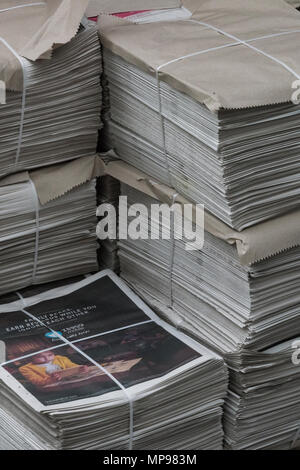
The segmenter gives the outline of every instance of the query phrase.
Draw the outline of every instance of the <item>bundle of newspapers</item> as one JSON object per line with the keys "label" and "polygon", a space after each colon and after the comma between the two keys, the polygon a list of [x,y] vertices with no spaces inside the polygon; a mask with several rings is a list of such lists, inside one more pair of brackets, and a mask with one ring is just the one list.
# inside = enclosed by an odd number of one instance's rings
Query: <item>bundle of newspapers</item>
{"label": "bundle of newspapers", "polygon": [[[14,1],[8,2],[8,7],[0,12],[0,27],[1,31],[0,54],[1,65],[0,70],[0,86],[5,83],[6,89],[0,90],[3,94],[3,104],[0,97],[0,177],[18,171],[52,164],[88,155],[93,155],[97,150],[98,132],[100,127],[101,95],[100,77],[102,69],[102,62],[99,38],[96,28],[82,29],[76,34],[81,19],[84,3],[74,2],[41,2],[22,6],[25,2]],[[51,39],[62,46],[49,51],[49,43]],[[35,35],[40,38],[35,43]],[[59,23],[57,15],[61,15]]]}
{"label": "bundle of newspapers", "polygon": [[92,178],[93,174],[85,174],[84,171],[89,161],[93,167],[94,158],[90,157],[83,157],[75,161],[44,168],[30,172],[17,173],[0,180],[0,249],[1,253],[0,274],[0,294],[26,287],[31,284],[43,283],[97,270],[96,211],[96,182]]}
{"label": "bundle of newspapers", "polygon": [[[148,297],[173,310],[188,327],[193,334],[223,352],[230,352],[242,347],[247,348],[261,349],[292,336],[297,329],[300,335],[299,316],[299,289],[300,285],[299,268],[300,250],[299,246],[248,266],[241,263],[236,247],[205,230],[203,249],[187,250],[189,241],[183,232],[182,239],[176,239],[176,227],[174,223],[174,236],[171,225],[170,239],[155,239],[152,233],[163,234],[162,219],[151,219],[151,205],[161,202],[129,186],[122,184],[121,194],[127,197],[127,204],[144,204],[147,209],[147,214],[139,216],[139,221],[146,231],[140,240],[124,239],[119,242],[119,253],[122,276]],[[125,212],[120,211],[120,223],[124,223]],[[260,230],[264,237],[271,236],[272,232]]]}
{"label": "bundle of newspapers", "polygon": [[230,388],[224,412],[225,447],[233,450],[246,449],[275,449],[286,450],[300,447],[300,342],[298,336],[261,352],[250,352],[245,351],[232,354],[227,357],[227,363],[230,368]]}
{"label": "bundle of newspapers", "polygon": [[[134,290],[162,317],[201,342],[219,352],[224,358],[230,370],[229,392],[226,402],[224,419],[225,445],[231,449],[290,449],[299,445],[300,398],[299,392],[300,370],[299,289],[299,247],[284,252],[267,260],[248,267],[241,264],[235,247],[205,231],[203,250],[186,251],[186,244],[191,240],[163,240],[151,239],[151,234],[163,233],[163,227],[156,225],[154,220],[144,220],[139,214],[138,221],[141,227],[152,226],[155,232],[147,233],[142,231],[143,240],[120,240],[119,245],[121,275]],[[139,202],[149,209],[157,200],[122,183],[121,194],[127,197],[128,205]],[[120,224],[125,222],[120,217]]]}
{"label": "bundle of newspapers", "polygon": [[222,359],[161,320],[111,271],[107,270],[79,281],[29,296],[19,294],[20,300],[0,306],[0,396],[1,400],[0,443],[2,449],[185,449],[221,449],[223,438],[221,421],[223,404],[227,386],[227,371]]}
{"label": "bundle of newspapers", "polygon": [[207,210],[235,229],[240,230],[283,213],[299,205],[300,184],[299,179],[299,95],[297,85],[300,73],[298,39],[300,28],[300,14],[282,0],[256,0],[246,3],[241,0],[210,0],[206,2],[190,1],[190,17],[175,21],[155,22],[135,25],[128,20],[106,16],[99,19],[100,34],[104,48],[104,66],[109,84],[111,112],[110,135],[112,144],[120,158],[175,189],[181,194],[194,202],[204,204]]}

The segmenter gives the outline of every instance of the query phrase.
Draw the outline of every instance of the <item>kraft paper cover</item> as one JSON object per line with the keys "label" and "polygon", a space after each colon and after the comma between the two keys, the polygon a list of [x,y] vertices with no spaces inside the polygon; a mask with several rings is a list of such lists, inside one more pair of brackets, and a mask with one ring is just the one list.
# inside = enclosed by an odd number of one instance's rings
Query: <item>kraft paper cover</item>
{"label": "kraft paper cover", "polygon": [[[103,45],[129,62],[154,75],[159,67],[173,60],[174,62],[163,67],[159,72],[159,78],[174,88],[187,94],[213,111],[223,108],[228,109],[267,105],[291,101],[293,91],[292,84],[300,75],[300,49],[298,45],[300,38],[300,15],[293,7],[281,0],[252,0],[248,2],[241,0],[186,0],[185,4],[190,7],[193,12],[191,19],[178,21],[143,24],[135,24],[128,21],[115,23],[111,18],[105,15],[99,17],[98,25]],[[263,54],[237,41],[247,41]],[[197,22],[201,21],[222,31],[218,32]],[[189,54],[197,54],[192,57],[176,60]],[[283,63],[293,71],[288,70],[274,59]],[[229,38],[224,33],[231,35]]]}
{"label": "kraft paper cover", "polygon": [[[23,74],[20,62],[12,51],[11,48],[22,58],[34,61],[38,59],[50,59],[53,47],[65,44],[71,40],[77,32],[82,18],[88,4],[88,0],[43,0],[40,2],[36,0],[2,0],[0,8],[0,80],[5,81],[7,89],[18,90],[22,90],[23,86]],[[38,5],[27,7],[22,5],[34,4],[38,2]]]}

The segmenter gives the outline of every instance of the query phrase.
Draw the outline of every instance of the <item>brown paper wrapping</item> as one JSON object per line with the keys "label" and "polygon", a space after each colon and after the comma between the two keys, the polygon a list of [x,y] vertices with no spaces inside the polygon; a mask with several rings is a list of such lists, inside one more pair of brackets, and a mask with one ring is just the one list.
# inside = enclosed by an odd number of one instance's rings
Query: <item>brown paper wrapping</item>
{"label": "brown paper wrapping", "polygon": [[[38,59],[50,59],[53,47],[65,44],[71,40],[77,32],[81,20],[88,4],[88,0],[42,0],[43,5],[13,9],[8,11],[0,12],[0,37],[7,43],[0,42],[0,80],[3,80],[6,84],[7,89],[18,90],[22,90],[23,86],[23,77],[22,68],[20,62],[9,48],[8,45],[21,57],[34,61]],[[17,6],[29,4],[41,3],[37,0],[2,0],[0,10]]]}
{"label": "brown paper wrapping", "polygon": [[108,13],[112,13],[132,11],[138,11],[154,9],[177,8],[181,6],[181,0],[90,0],[88,7],[85,14],[89,17],[97,16],[99,14],[103,12]]}
{"label": "brown paper wrapping", "polygon": [[[193,204],[177,193],[171,188],[154,180],[149,176],[120,160],[115,160],[107,162],[100,156],[96,155],[89,157],[83,157],[70,162],[54,165],[29,172],[23,172],[6,177],[0,181],[1,186],[5,185],[23,182],[31,179],[35,185],[40,202],[43,205],[52,200],[62,196],[73,189],[99,176],[109,175],[130,186],[164,203],[173,204],[176,193],[175,202],[181,204]],[[300,246],[300,210],[293,212],[248,228],[241,232],[237,232],[209,213],[205,211],[205,230],[214,236],[232,245],[236,245],[238,255],[242,265],[249,265],[275,255],[293,247]],[[113,152],[109,152],[106,156],[116,157]]]}
{"label": "brown paper wrapping", "polygon": [[[205,230],[220,239],[230,244],[235,244],[240,261],[242,265],[250,265],[263,260],[280,253],[286,250],[300,245],[300,209],[293,212],[246,229],[240,232],[234,230],[209,213],[205,211]],[[147,175],[122,161],[112,161],[107,164],[101,163],[98,168],[99,174],[107,174],[136,189],[162,202],[173,204],[176,192],[171,188],[155,181]],[[180,195],[176,195],[176,203],[183,204],[193,204],[189,201]],[[101,164],[104,168],[101,170]]]}
{"label": "brown paper wrapping", "polygon": [[[186,20],[145,24],[135,24],[127,22],[116,24],[108,18],[99,17],[99,30],[104,46],[127,61],[155,76],[157,68],[168,62],[192,53],[201,53],[193,57],[186,58],[165,66],[159,72],[160,79],[179,91],[187,94],[213,111],[223,108],[228,109],[267,105],[291,101],[293,91],[292,84],[300,75],[300,49],[298,45],[300,38],[300,32],[291,32],[300,29],[300,15],[293,7],[281,0],[252,0],[248,2],[241,0],[186,0],[185,4],[193,11],[192,19],[206,23],[242,40],[247,41],[280,33],[280,36],[251,41],[252,45],[285,64],[293,70],[296,74],[290,72],[280,64],[243,44],[237,44],[235,40],[198,23]],[[229,47],[223,47],[233,43],[236,45]],[[220,49],[203,52],[213,48]]]}
{"label": "brown paper wrapping", "polygon": [[41,205],[43,205],[50,201],[60,197],[77,187],[101,175],[105,174],[106,168],[104,163],[98,155],[81,158],[71,161],[54,165],[31,171],[25,171],[10,175],[0,180],[0,186],[7,186],[12,184],[16,184],[32,180],[35,186]]}

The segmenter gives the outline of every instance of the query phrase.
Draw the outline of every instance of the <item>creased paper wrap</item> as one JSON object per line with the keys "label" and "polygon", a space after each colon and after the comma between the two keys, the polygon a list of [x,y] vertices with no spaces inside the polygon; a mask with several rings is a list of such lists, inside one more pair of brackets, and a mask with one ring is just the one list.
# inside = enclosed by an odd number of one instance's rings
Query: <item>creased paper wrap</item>
{"label": "creased paper wrap", "polygon": [[11,9],[7,11],[0,11],[0,38],[6,42],[0,41],[0,80],[3,80],[6,84],[7,89],[18,90],[22,90],[23,84],[23,74],[20,62],[9,48],[10,47],[21,57],[30,60],[35,61],[39,59],[50,59],[53,48],[67,43],[74,37],[78,30],[80,23],[88,4],[88,0],[43,0],[40,2],[37,0],[2,0],[0,6],[0,10],[3,10],[30,4],[41,3],[41,5]]}
{"label": "creased paper wrap", "polygon": [[[293,7],[281,0],[197,0],[187,0],[185,5],[193,11],[192,18],[178,21],[143,24],[135,24],[127,22],[116,24],[104,15],[99,17],[99,29],[103,45],[124,59],[154,76],[160,66],[159,79],[179,91],[187,94],[213,111],[223,108],[228,109],[267,105],[292,101],[292,83],[300,77],[300,15]],[[250,48],[238,41],[247,41],[265,54]],[[192,57],[182,57],[194,53]]]}
{"label": "creased paper wrap", "polygon": [[[205,214],[205,230],[218,238],[223,240],[228,243],[236,246],[238,255],[242,265],[250,265],[275,255],[293,247],[300,245],[300,209],[293,212],[248,228],[241,232],[237,232],[206,211]],[[98,173],[107,174],[136,189],[162,202],[173,204],[174,200],[174,195],[176,194],[176,203],[183,204],[192,204],[192,202],[179,195],[171,188],[157,182],[147,175],[122,161],[118,160],[107,163],[102,162],[98,167]],[[101,164],[104,168],[101,170]]]}
{"label": "creased paper wrap", "polygon": [[31,179],[35,186],[41,205],[44,205],[50,201],[59,198],[73,189],[105,173],[105,166],[101,159],[96,155],[94,156],[84,157],[64,163],[54,165],[35,170],[22,172],[10,175],[0,180],[0,186],[4,186],[13,184],[17,184]]}
{"label": "creased paper wrap", "polygon": [[[109,175],[126,184],[164,203],[172,205],[176,193],[176,203],[183,204],[193,204],[168,186],[159,183],[146,174],[120,160],[116,160],[114,152],[109,152],[100,156],[83,157],[72,161],[51,166],[29,172],[23,172],[8,176],[0,181],[1,186],[23,182],[30,178],[35,185],[39,199],[42,205],[65,194],[75,188],[99,176]],[[236,245],[238,255],[242,265],[249,265],[275,255],[293,247],[300,245],[300,210],[256,225],[239,232],[234,230],[209,213],[205,211],[205,230],[220,239],[232,245]]]}

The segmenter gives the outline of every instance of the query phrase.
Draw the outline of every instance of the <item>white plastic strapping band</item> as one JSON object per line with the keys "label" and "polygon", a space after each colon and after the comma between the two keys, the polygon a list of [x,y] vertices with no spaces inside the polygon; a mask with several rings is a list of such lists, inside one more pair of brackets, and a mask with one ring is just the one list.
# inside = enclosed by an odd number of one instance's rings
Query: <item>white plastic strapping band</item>
{"label": "white plastic strapping band", "polygon": [[167,66],[177,62],[183,60],[199,55],[214,51],[219,50],[238,45],[244,45],[249,47],[257,52],[262,54],[282,66],[291,73],[297,78],[300,79],[300,75],[299,75],[291,68],[286,64],[261,50],[251,45],[252,42],[291,34],[300,33],[300,29],[288,31],[266,35],[250,39],[245,41],[240,39],[213,26],[206,23],[201,22],[197,20],[187,19],[189,20],[182,20],[196,23],[204,26],[209,29],[212,29],[226,36],[231,39],[234,39],[235,42],[198,51],[173,59],[161,65],[156,69],[157,79],[160,83],[159,77],[159,73],[161,69]]}
{"label": "white plastic strapping band", "polygon": [[[258,48],[248,43],[250,42],[248,41],[241,40],[241,39],[214,26],[207,23],[196,20],[190,19],[187,20],[187,21],[202,25],[209,29],[211,29],[217,32],[226,36],[227,37],[236,41],[236,44],[244,45],[249,48],[260,54],[261,54],[273,61],[284,68],[298,79],[300,79],[300,75],[299,75],[290,67],[284,62],[280,60]],[[274,37],[278,34],[274,34],[269,36],[270,37]],[[288,33],[290,32],[286,32],[286,34]],[[283,34],[278,33],[281,35]]]}
{"label": "white plastic strapping band", "polygon": [[[26,354],[16,358],[2,362],[0,363],[0,367],[3,367],[23,360],[32,358],[34,355],[45,352],[55,350],[62,347],[62,344],[58,344],[60,345],[53,346],[43,349],[39,350],[38,352]],[[19,292],[18,295],[20,295]]]}
{"label": "white plastic strapping band", "polygon": [[291,34],[300,33],[300,29],[272,34],[254,38],[245,41],[240,39],[235,36],[225,32],[220,29],[206,23],[196,20],[191,19],[181,20],[182,21],[187,21],[202,25],[206,28],[211,29],[228,37],[229,38],[234,40],[234,42],[228,44],[194,52],[171,60],[161,65],[156,68],[156,76],[158,96],[159,113],[161,121],[162,131],[163,147],[170,185],[173,186],[168,155],[166,145],[166,139],[164,119],[162,108],[162,102],[160,80],[159,73],[163,68],[176,62],[218,50],[238,45],[244,45],[274,61],[283,67],[298,79],[300,79],[300,76],[290,67],[282,61],[261,50],[250,44],[250,43],[261,40]]}
{"label": "white plastic strapping band", "polygon": [[[27,80],[26,71],[24,65],[23,60],[15,50],[9,45],[5,39],[0,37],[0,41],[10,50],[17,59],[21,65],[23,74],[23,88],[22,93],[21,114],[19,132],[17,151],[15,161],[15,166],[18,165],[21,149],[23,133],[24,121],[25,108],[26,102],[26,90]],[[37,6],[44,6],[47,4],[44,2],[37,2],[35,3],[19,5],[12,7],[5,8],[0,10],[0,13],[11,11],[17,9],[30,7]]]}
{"label": "white plastic strapping band", "polygon": [[37,2],[35,3],[19,5],[11,7],[10,7],[3,9],[0,10],[0,13],[9,11],[17,9],[29,7],[36,6],[44,6],[47,4],[44,2]]}
{"label": "white plastic strapping band", "polygon": [[36,233],[35,239],[34,260],[33,264],[32,277],[32,283],[35,284],[36,280],[36,276],[38,264],[39,247],[40,227],[40,204],[36,188],[32,180],[30,179],[29,181],[33,190],[33,194],[35,210],[35,220],[36,226],[35,235]]}
{"label": "white plastic strapping band", "polygon": [[163,147],[164,154],[167,167],[167,169],[169,181],[170,186],[173,186],[172,181],[172,177],[170,169],[169,160],[166,145],[166,137],[164,121],[164,117],[162,111],[162,100],[160,88],[160,83],[159,74],[160,68],[164,66],[165,65],[158,67],[156,70],[156,75],[158,94],[158,109],[161,122],[162,137]]}
{"label": "white plastic strapping band", "polygon": [[[169,269],[170,273],[170,296],[169,298],[170,302],[169,308],[173,308],[174,299],[173,292],[173,274],[174,268],[175,248],[175,221],[174,212],[175,211],[171,210],[172,217],[171,218],[171,224],[172,228],[171,241],[172,243],[171,248],[170,265]],[[174,193],[172,197],[172,206],[174,205],[178,196],[178,193]]]}
{"label": "white plastic strapping band", "polygon": [[[153,319],[148,321],[140,322],[133,324],[127,325],[126,327],[118,328],[113,330],[109,330],[102,333],[96,334],[89,337],[86,337],[72,341],[68,342],[68,344],[72,345],[89,339],[93,339],[102,336],[127,329],[134,328],[138,326],[145,325],[143,324],[153,323]],[[44,349],[39,350],[33,353],[29,353],[4,362],[0,362],[0,366],[4,366],[30,358],[34,356],[39,353],[55,350],[64,346],[61,344],[54,346],[50,346]],[[53,333],[55,333],[55,337],[57,337],[63,341],[63,336],[59,335],[49,327],[46,327]],[[22,295],[18,291],[16,293],[22,301],[25,307],[26,307],[24,299]],[[36,320],[34,316],[31,318]]]}
{"label": "white plastic strapping band", "polygon": [[[169,303],[168,307],[171,308],[173,307],[173,271],[174,267],[175,247],[175,221],[174,212],[172,209],[171,214],[171,218],[170,222],[172,233],[170,234],[171,242],[172,242],[170,258],[169,269],[170,278],[169,291]],[[161,184],[148,178],[142,178],[138,178],[138,181],[145,181],[155,193],[155,187],[159,187]],[[171,204],[172,208],[175,203],[176,203],[176,199],[179,195],[179,193],[173,193],[172,198]],[[160,229],[160,227],[157,228]]]}

